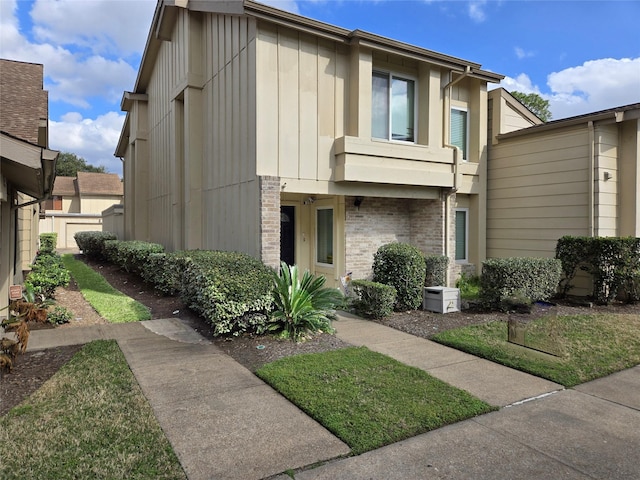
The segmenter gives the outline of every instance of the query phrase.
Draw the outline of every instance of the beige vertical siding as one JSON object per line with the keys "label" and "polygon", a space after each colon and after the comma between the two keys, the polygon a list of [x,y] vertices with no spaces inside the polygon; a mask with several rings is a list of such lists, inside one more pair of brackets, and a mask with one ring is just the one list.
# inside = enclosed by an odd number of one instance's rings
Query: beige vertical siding
{"label": "beige vertical siding", "polygon": [[531,135],[504,140],[492,146],[491,159],[488,163],[487,224],[487,257],[528,256],[554,256],[557,239],[564,235],[589,235],[589,154],[587,130],[584,126],[569,128],[542,136]]}
{"label": "beige vertical siding", "polygon": [[349,67],[349,55],[345,48],[329,41],[283,28],[260,24],[257,46],[257,88],[256,123],[258,143],[261,147],[257,153],[258,174],[307,180],[330,181],[335,157],[332,150],[335,138],[343,136],[346,123],[347,109],[345,105],[348,100],[346,89]]}
{"label": "beige vertical siding", "polygon": [[203,247],[207,248],[242,251],[260,257],[260,205],[259,184],[255,168],[256,145],[255,134],[255,99],[256,25],[254,20],[244,18],[210,15],[205,17],[204,27],[203,58],[204,65],[203,114],[204,159],[202,176],[203,210]]}
{"label": "beige vertical siding", "polygon": [[[608,125],[600,125],[595,128],[595,167],[596,171],[594,190],[595,236],[616,236],[618,231],[618,127],[616,123]],[[609,174],[610,178],[604,175]]]}
{"label": "beige vertical siding", "polygon": [[640,237],[640,120],[636,119],[628,122],[624,122],[621,129],[620,142],[621,140],[620,165],[617,177],[619,184],[620,193],[619,198],[620,204],[620,230],[619,235],[624,236],[635,236]]}

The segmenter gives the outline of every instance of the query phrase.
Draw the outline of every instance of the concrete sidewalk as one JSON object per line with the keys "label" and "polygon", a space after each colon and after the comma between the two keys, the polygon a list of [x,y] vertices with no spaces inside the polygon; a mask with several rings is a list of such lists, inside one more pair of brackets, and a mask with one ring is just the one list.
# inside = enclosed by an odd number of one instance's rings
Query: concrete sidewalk
{"label": "concrete sidewalk", "polygon": [[113,324],[50,330],[38,330],[31,332],[28,351],[64,345],[80,344],[99,339],[116,339],[166,435],[190,480],[209,479],[260,479],[348,454],[351,449],[250,372],[179,320],[174,318],[125,324]]}
{"label": "concrete sidewalk", "polygon": [[[582,385],[576,389],[567,390],[449,426],[354,457],[338,460],[311,470],[300,472],[295,475],[295,480],[328,480],[339,479],[362,480],[452,479],[461,480],[538,480],[577,479],[640,480],[640,365],[631,369]],[[288,476],[280,475],[276,480],[289,480]]]}
{"label": "concrete sidewalk", "polygon": [[334,324],[337,337],[353,345],[363,346],[396,359],[401,362],[424,370],[433,376],[464,390],[492,405],[503,407],[530,398],[561,390],[563,386],[459,351],[416,336],[399,331],[392,328],[351,315],[342,313]]}
{"label": "concrete sidewalk", "polygon": [[391,480],[396,479],[594,479],[640,480],[638,456],[640,449],[640,366],[564,391],[561,386],[356,317],[344,315],[335,324],[339,338],[356,345],[363,345],[426,371],[495,405],[508,406],[496,412],[455,424],[354,457],[339,459],[349,453],[349,448],[252,374],[176,318],[127,324],[32,331],[28,350],[83,343],[97,339],[116,338],[183,467],[190,479],[291,479],[281,471],[310,468],[295,474],[296,480],[333,479]]}

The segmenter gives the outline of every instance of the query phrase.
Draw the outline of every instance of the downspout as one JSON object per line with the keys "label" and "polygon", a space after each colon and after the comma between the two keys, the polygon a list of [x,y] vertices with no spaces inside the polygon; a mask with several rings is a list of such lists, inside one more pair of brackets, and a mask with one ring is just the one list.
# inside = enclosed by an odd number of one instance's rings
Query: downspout
{"label": "downspout", "polygon": [[588,121],[589,154],[588,195],[588,207],[589,211],[588,218],[588,236],[593,238],[595,229],[595,222],[594,215],[595,201],[594,197],[595,193],[594,181],[595,177],[595,134],[593,121]]}
{"label": "downspout", "polygon": [[450,199],[452,195],[456,193],[459,187],[459,149],[455,146],[449,144],[447,139],[450,138],[450,121],[448,121],[450,117],[450,88],[468,76],[471,72],[471,66],[466,66],[464,72],[457,78],[448,82],[443,88],[443,93],[445,102],[445,106],[443,114],[444,119],[443,124],[443,137],[442,141],[445,148],[452,148],[454,157],[453,168],[453,188],[447,192],[443,192],[444,212],[444,255],[449,258],[451,251],[449,239],[450,229]]}

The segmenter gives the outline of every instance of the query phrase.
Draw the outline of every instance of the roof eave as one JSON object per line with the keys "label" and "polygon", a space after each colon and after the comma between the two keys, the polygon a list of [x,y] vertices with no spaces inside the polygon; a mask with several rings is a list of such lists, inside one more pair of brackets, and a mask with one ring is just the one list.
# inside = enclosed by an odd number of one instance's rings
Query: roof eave
{"label": "roof eave", "polygon": [[55,168],[59,152],[35,145],[2,132],[0,136],[2,169],[2,176],[17,190],[39,200],[47,198],[51,194],[55,177]]}
{"label": "roof eave", "polygon": [[500,134],[495,137],[499,140],[539,133],[561,128],[576,126],[591,122],[603,124],[612,123],[618,123],[629,120],[640,119],[640,103],[637,103],[605,110],[563,119],[555,120],[539,125],[529,127],[511,132]]}

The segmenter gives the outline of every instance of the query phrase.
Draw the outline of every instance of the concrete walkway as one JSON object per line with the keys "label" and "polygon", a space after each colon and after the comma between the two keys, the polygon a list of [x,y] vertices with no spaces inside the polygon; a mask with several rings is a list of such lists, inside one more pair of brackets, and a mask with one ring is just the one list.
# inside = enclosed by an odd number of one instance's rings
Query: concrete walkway
{"label": "concrete walkway", "polygon": [[530,398],[561,390],[563,386],[459,351],[413,335],[347,314],[342,314],[334,325],[337,337],[353,345],[363,346],[396,359],[401,362],[424,370],[433,376],[464,390],[494,406],[506,406]]}
{"label": "concrete walkway", "polygon": [[28,351],[64,345],[80,344],[99,339],[116,339],[166,435],[190,480],[231,479],[259,479],[348,454],[351,449],[245,368],[176,318],[135,323],[33,331],[29,340]]}
{"label": "concrete walkway", "polygon": [[154,320],[141,323],[32,331],[28,350],[83,343],[96,339],[116,338],[183,467],[190,479],[289,479],[284,470],[308,467],[294,475],[296,480],[335,479],[389,480],[398,479],[593,479],[640,480],[640,366],[567,390],[553,383],[485,361],[375,323],[344,315],[335,325],[338,337],[355,345],[363,345],[420,368],[495,405],[509,407],[354,457],[341,458],[349,453],[348,447],[228,356],[177,319]]}

